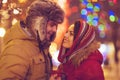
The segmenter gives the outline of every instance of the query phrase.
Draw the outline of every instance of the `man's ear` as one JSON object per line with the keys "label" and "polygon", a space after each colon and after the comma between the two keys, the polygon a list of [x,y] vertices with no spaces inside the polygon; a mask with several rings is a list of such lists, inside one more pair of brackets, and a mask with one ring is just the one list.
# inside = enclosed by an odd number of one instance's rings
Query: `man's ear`
{"label": "man's ear", "polygon": [[41,41],[45,40],[46,36],[46,32],[47,22],[47,18],[43,17],[37,17],[35,20],[35,21],[34,25],[35,23],[34,27],[35,31],[37,31],[39,35],[39,37]]}

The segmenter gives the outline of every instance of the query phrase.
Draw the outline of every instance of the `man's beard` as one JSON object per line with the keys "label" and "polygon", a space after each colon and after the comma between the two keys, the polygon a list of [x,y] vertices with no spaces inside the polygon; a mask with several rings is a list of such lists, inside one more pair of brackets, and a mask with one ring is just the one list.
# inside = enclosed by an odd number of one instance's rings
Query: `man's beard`
{"label": "man's beard", "polygon": [[56,33],[54,32],[50,37],[49,42],[55,41],[54,40],[56,36]]}
{"label": "man's beard", "polygon": [[40,49],[44,49],[49,47],[52,41],[54,41],[55,37],[56,37],[56,33],[54,33],[51,35],[49,40],[45,39],[42,41],[40,39],[39,33],[37,31],[37,39],[39,46]]}

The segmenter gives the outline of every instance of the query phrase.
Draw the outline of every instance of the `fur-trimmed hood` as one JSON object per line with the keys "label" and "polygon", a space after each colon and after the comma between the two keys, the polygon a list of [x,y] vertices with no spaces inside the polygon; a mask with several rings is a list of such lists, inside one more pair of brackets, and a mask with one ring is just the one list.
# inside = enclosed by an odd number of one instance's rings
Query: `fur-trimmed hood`
{"label": "fur-trimmed hood", "polygon": [[30,40],[34,42],[35,40],[36,43],[35,44],[37,45],[37,40],[33,37],[30,35],[26,34],[26,32],[23,32],[25,31],[21,28],[20,23],[21,22],[17,22],[14,26],[11,27],[13,28],[8,29],[8,30],[4,38],[4,44],[6,44],[10,41],[16,39],[26,40]]}

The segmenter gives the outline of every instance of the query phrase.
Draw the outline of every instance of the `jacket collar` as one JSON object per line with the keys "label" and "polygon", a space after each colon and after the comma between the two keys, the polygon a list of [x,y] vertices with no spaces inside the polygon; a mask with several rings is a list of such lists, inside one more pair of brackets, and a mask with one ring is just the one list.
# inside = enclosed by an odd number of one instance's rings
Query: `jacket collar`
{"label": "jacket collar", "polygon": [[31,34],[27,33],[25,29],[24,29],[20,26],[20,22],[18,22],[9,29],[7,31],[4,38],[4,42],[6,45],[9,41],[17,39],[24,40],[28,40],[35,41],[36,43],[36,39],[33,37],[31,36],[33,35],[29,35]]}

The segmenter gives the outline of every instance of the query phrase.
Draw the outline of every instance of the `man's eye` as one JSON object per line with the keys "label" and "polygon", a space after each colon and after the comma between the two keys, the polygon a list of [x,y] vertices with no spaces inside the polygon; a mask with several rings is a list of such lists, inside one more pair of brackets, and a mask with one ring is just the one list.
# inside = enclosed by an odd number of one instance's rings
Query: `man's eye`
{"label": "man's eye", "polygon": [[52,22],[51,26],[57,26],[57,24],[53,23]]}

